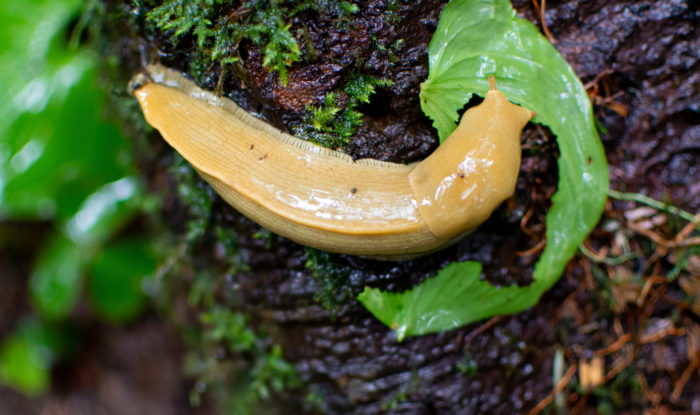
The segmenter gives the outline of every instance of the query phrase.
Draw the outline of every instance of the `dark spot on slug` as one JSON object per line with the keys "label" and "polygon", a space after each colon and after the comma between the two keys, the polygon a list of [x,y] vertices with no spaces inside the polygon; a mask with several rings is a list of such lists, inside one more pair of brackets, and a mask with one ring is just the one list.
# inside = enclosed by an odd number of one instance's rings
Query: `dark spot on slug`
{"label": "dark spot on slug", "polygon": [[350,191],[353,195],[354,194],[357,192],[357,188],[354,187],[350,189]]}

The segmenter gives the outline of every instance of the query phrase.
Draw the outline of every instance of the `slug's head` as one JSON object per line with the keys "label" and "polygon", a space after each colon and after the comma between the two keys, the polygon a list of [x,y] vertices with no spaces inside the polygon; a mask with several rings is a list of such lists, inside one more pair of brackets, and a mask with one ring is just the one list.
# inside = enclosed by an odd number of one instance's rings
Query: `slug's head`
{"label": "slug's head", "polygon": [[519,171],[521,154],[520,137],[522,129],[534,115],[531,111],[509,102],[501,92],[496,89],[494,77],[489,77],[491,88],[487,93],[483,102],[467,111],[456,129],[438,149],[410,172],[409,179],[422,217],[430,231],[440,238],[451,238],[477,226],[487,219],[496,207],[513,194]]}

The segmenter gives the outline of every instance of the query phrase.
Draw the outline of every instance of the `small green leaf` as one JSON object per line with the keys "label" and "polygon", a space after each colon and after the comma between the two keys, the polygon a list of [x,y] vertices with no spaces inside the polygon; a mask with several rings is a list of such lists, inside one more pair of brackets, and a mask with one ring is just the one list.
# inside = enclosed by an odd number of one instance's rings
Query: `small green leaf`
{"label": "small green leaf", "polygon": [[552,206],[546,217],[547,245],[535,268],[532,285],[522,288],[515,286],[498,288],[476,278],[479,272],[473,263],[452,264],[407,293],[394,294],[368,288],[358,297],[363,304],[384,323],[396,329],[398,338],[451,329],[486,317],[515,313],[534,305],[545,291],[556,282],[578,247],[597,223],[602,213],[609,181],[604,151],[596,130],[591,104],[581,83],[571,68],[544,36],[528,21],[517,18],[509,0],[453,0],[443,9],[438,27],[429,46],[429,76],[421,89],[421,103],[424,111],[433,121],[441,140],[445,140],[456,127],[458,112],[475,92],[483,96],[488,89],[488,75],[494,75],[499,89],[510,99],[538,113],[534,121],[547,125],[556,134],[560,152],[558,189],[552,200]]}
{"label": "small green leaf", "polygon": [[146,297],[141,288],[141,284],[144,278],[154,273],[156,264],[147,241],[142,239],[137,239],[119,242],[105,247],[98,256],[90,270],[89,287],[89,293],[97,313],[107,321],[122,322],[128,321],[138,315],[146,305]]}
{"label": "small green leaf", "polygon": [[42,344],[33,340],[30,336],[25,333],[19,332],[5,338],[0,347],[0,383],[10,387],[29,396],[39,396],[47,390],[50,382],[50,371],[51,357],[42,350]]}
{"label": "small green leaf", "polygon": [[74,338],[70,330],[58,327],[53,327],[32,318],[21,320],[16,330],[8,336],[4,338],[0,344],[0,384],[6,385],[28,396],[38,396],[45,392],[50,384],[50,369],[53,362],[74,347]]}
{"label": "small green leaf", "polygon": [[30,278],[30,289],[35,303],[43,316],[50,319],[59,320],[68,316],[76,302],[81,289],[84,264],[84,256],[79,246],[63,236],[56,235],[42,251],[39,259]]}

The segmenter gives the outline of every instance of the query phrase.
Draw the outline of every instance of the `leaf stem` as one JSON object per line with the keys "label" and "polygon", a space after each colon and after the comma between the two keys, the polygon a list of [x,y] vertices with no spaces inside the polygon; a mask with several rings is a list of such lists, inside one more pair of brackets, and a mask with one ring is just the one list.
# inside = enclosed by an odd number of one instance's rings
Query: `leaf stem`
{"label": "leaf stem", "polygon": [[676,215],[696,225],[696,227],[700,227],[700,219],[698,215],[694,215],[689,212],[678,208],[672,205],[661,202],[639,193],[630,193],[622,192],[612,189],[608,189],[608,195],[612,198],[620,200],[633,201],[644,204],[662,211]]}

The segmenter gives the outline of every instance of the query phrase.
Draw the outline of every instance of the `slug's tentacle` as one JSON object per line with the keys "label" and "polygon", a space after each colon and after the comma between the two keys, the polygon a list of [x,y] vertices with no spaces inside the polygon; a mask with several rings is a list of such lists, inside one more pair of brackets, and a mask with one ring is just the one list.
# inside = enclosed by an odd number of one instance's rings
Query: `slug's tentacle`
{"label": "slug's tentacle", "polygon": [[[481,223],[502,200],[512,194],[520,163],[519,137],[525,110],[510,103],[498,91],[491,91],[482,105],[468,111],[456,131],[435,153],[415,167],[372,160],[353,160],[345,154],[318,146],[281,132],[247,113],[231,101],[202,90],[178,73],[157,65],[147,67],[147,77],[141,77],[134,89],[147,121],[185,158],[189,161],[225,200],[240,212],[272,231],[302,244],[333,252],[392,259],[412,257],[433,251],[455,241],[463,233]],[[470,172],[464,158],[473,157],[476,163],[493,156],[486,173]],[[443,184],[456,173],[464,184],[445,186],[444,198],[430,186]],[[471,186],[480,200],[454,196]],[[473,133],[474,127],[464,126],[466,118],[475,123],[481,132]],[[503,146],[509,147],[502,164],[498,159]],[[499,112],[492,123],[478,120],[494,115],[490,111]],[[477,189],[494,184],[502,190],[485,191]],[[485,139],[485,144],[466,144],[474,138]],[[449,154],[436,155],[444,146],[450,146]],[[504,132],[515,136],[515,140],[502,139]],[[487,107],[470,116],[466,116],[488,102]],[[458,213],[449,213],[451,203],[458,203],[453,207]],[[461,157],[450,152],[462,151]],[[516,114],[517,122],[508,119]],[[451,169],[445,165],[454,161]]]}

